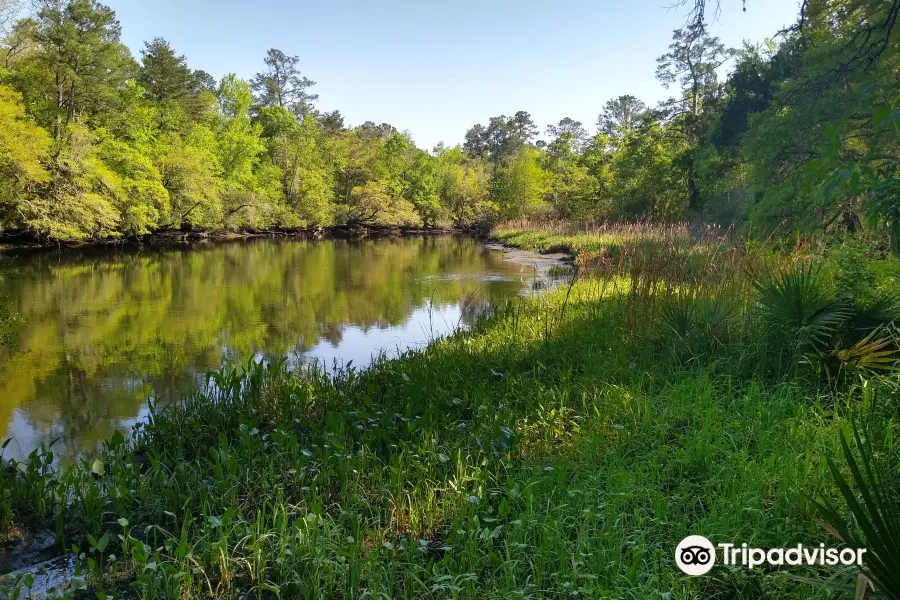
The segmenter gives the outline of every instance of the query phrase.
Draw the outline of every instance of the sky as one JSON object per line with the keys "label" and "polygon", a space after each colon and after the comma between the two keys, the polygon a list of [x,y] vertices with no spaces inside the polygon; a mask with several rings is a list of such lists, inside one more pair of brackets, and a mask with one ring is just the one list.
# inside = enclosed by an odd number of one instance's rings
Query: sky
{"label": "sky", "polygon": [[[418,146],[429,150],[441,140],[450,146],[462,142],[467,128],[496,116],[527,110],[541,129],[566,117],[583,122],[591,132],[606,100],[629,93],[652,105],[671,96],[655,79],[656,59],[667,51],[673,30],[685,24],[686,8],[671,8],[677,0],[330,0],[315,2],[307,0],[104,0],[115,11],[122,26],[122,39],[138,57],[144,42],[158,36],[166,38],[192,69],[203,69],[218,79],[230,71],[247,80],[262,69],[266,50],[273,47],[300,58],[301,73],[318,83],[312,90],[321,96],[316,105],[321,111],[340,110],[351,127],[369,120],[409,131]],[[740,47],[743,40],[759,42],[797,20],[798,0],[746,0],[746,13],[740,0],[722,0],[722,11],[709,30],[730,47]]]}

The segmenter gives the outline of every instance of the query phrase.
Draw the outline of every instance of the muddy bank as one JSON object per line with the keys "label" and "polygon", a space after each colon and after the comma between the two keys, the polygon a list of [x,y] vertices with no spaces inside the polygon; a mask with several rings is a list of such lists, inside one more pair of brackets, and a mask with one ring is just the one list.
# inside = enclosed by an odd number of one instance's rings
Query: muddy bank
{"label": "muddy bank", "polygon": [[552,253],[542,254],[503,244],[492,240],[485,244],[488,249],[504,251],[504,259],[514,263],[537,267],[538,268],[549,268],[557,266],[572,265],[574,258],[571,254],[563,253]]}

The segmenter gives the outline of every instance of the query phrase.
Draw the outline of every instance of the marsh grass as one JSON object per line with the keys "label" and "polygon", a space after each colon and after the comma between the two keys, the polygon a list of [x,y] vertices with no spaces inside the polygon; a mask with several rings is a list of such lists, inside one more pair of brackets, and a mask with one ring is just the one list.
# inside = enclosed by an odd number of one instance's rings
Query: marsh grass
{"label": "marsh grass", "polygon": [[496,225],[490,232],[491,237],[505,244],[542,253],[564,253],[572,255],[578,265],[583,268],[614,265],[621,259],[623,246],[646,252],[665,245],[694,246],[695,240],[686,224],[629,223],[605,224],[573,224],[565,221],[535,222],[527,220],[513,220]]}
{"label": "marsh grass", "polygon": [[[688,578],[675,569],[673,549],[686,534],[702,534],[714,541],[772,547],[833,542],[806,511],[806,496],[838,497],[829,477],[854,413],[872,413],[883,431],[896,431],[899,410],[893,374],[865,382],[865,393],[819,387],[814,377],[775,365],[749,274],[763,257],[723,241],[690,245],[676,236],[646,247],[646,240],[623,240],[595,273],[542,296],[512,302],[463,331],[393,360],[382,358],[366,370],[292,372],[280,361],[247,364],[210,374],[205,390],[172,405],[153,405],[149,422],[136,426],[132,439],[109,439],[101,456],[62,473],[42,471],[47,449],[0,476],[3,524],[56,522],[63,551],[74,547],[91,593],[142,598],[660,598],[829,598],[832,592],[810,583],[836,574],[815,568],[752,571],[718,568],[708,577]],[[888,443],[884,464],[898,464],[898,445]]]}

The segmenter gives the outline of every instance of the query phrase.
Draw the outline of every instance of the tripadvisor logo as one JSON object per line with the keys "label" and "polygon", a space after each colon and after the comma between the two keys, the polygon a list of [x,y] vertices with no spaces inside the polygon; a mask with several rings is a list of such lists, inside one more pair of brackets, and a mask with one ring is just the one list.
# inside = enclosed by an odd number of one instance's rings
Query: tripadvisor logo
{"label": "tripadvisor logo", "polygon": [[801,544],[790,548],[776,548],[766,549],[750,547],[745,543],[739,545],[728,543],[722,543],[715,546],[704,536],[691,535],[683,539],[676,548],[675,555],[676,564],[685,573],[692,576],[704,575],[712,569],[716,562],[716,547],[720,549],[721,564],[728,566],[741,566],[751,569],[761,565],[783,566],[818,565],[825,566],[850,565],[863,566],[863,556],[867,550],[863,548],[826,548],[823,543],[816,547],[807,547]]}
{"label": "tripadvisor logo", "polygon": [[715,550],[712,543],[706,538],[702,536],[692,535],[683,539],[678,545],[675,553],[676,563],[683,572],[689,575],[696,576],[703,575],[710,571],[715,563]]}

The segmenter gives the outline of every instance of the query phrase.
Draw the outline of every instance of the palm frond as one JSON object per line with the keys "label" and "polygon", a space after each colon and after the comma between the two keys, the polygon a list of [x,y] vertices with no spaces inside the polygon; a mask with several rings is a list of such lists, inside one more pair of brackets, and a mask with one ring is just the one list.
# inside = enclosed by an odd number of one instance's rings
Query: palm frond
{"label": "palm frond", "polygon": [[800,330],[803,341],[807,341],[811,345],[815,347],[823,347],[832,339],[842,326],[846,322],[852,317],[853,313],[850,303],[844,299],[838,299],[824,306],[808,317],[805,324]]}
{"label": "palm frond", "polygon": [[887,481],[874,461],[870,442],[861,435],[859,429],[854,424],[854,440],[859,452],[858,460],[844,435],[840,436],[843,454],[851,478],[846,477],[834,460],[828,459],[829,470],[849,512],[851,520],[847,520],[831,500],[827,498],[813,503],[826,530],[849,546],[867,549],[861,571],[872,583],[880,595],[891,600],[900,600],[900,496],[897,489],[897,482]]}
{"label": "palm frond", "polygon": [[883,291],[866,300],[856,303],[855,312],[853,319],[853,324],[856,329],[869,330],[884,326],[900,320],[900,300],[895,293]]}
{"label": "palm frond", "polygon": [[752,283],[758,294],[758,305],[767,323],[796,342],[799,348],[810,346],[817,348],[824,347],[852,315],[852,308],[846,300],[836,298],[818,266],[800,264],[793,268],[755,278]]}
{"label": "palm frond", "polygon": [[678,295],[670,298],[662,304],[661,311],[661,316],[662,322],[666,329],[675,335],[680,339],[685,339],[689,334],[694,324],[695,303],[692,298],[687,295]]}

